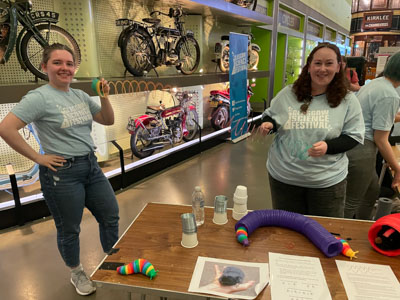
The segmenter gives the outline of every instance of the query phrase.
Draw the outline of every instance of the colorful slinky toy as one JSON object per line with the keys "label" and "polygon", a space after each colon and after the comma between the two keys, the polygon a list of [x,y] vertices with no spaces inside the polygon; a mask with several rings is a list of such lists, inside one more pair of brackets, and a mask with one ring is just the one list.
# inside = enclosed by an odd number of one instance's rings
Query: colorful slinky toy
{"label": "colorful slinky toy", "polygon": [[98,96],[103,97],[106,95],[104,94],[101,81],[98,79],[94,79],[92,82],[91,87],[92,89]]}
{"label": "colorful slinky toy", "polygon": [[351,258],[355,257],[356,252],[352,250],[346,241],[336,238],[321,225],[316,221],[310,218],[300,214],[281,210],[257,210],[249,213],[237,222],[235,226],[237,241],[246,247],[250,245],[248,238],[257,228],[264,226],[277,226],[291,229],[303,234],[328,257],[332,257],[340,254],[341,253]]}
{"label": "colorful slinky toy", "polygon": [[340,240],[342,242],[343,246],[342,252],[341,253],[346,256],[350,258],[351,260],[354,256],[354,258],[357,258],[356,254],[360,251],[353,251],[350,247],[347,241],[339,237],[336,237],[336,239]]}
{"label": "colorful slinky toy", "polygon": [[139,258],[132,262],[123,266],[118,267],[117,270],[118,273],[124,275],[136,274],[140,273],[145,275],[152,279],[156,276],[158,271],[156,271],[154,267],[150,262],[145,259]]}

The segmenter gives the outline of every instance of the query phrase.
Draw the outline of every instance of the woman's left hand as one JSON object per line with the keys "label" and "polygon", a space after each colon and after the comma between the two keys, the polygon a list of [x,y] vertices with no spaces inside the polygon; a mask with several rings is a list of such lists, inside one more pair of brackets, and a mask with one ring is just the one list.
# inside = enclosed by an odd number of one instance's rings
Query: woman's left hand
{"label": "woman's left hand", "polygon": [[314,157],[319,157],[325,155],[327,151],[328,146],[327,146],[326,142],[322,141],[318,141],[320,142],[314,143],[312,147],[308,149],[308,152],[309,156]]}

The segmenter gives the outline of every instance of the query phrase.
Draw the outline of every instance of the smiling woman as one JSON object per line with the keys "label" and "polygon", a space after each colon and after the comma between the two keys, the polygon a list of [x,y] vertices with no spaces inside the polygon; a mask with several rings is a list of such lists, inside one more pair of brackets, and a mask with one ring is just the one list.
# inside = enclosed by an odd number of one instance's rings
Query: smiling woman
{"label": "smiling woman", "polygon": [[360,105],[357,99],[352,93],[348,93],[348,86],[341,67],[341,57],[339,49],[335,45],[328,43],[321,43],[312,50],[298,79],[292,86],[288,86],[284,89],[272,100],[271,107],[263,112],[261,129],[262,133],[276,132],[276,136],[269,152],[267,164],[273,205],[274,209],[280,209],[305,214],[338,217],[343,217],[348,161],[344,152],[363,142],[364,134],[364,128]]}
{"label": "smiling woman", "polygon": [[[42,60],[42,69],[48,74],[49,84],[40,87],[28,93],[11,111],[0,123],[0,136],[16,151],[40,165],[40,183],[46,203],[54,219],[57,230],[57,242],[60,253],[65,263],[71,270],[71,281],[79,295],[88,295],[94,292],[96,288],[85,273],[80,262],[80,254],[79,241],[80,225],[84,207],[88,208],[99,223],[101,244],[104,252],[109,253],[118,238],[118,224],[119,216],[118,205],[111,185],[100,169],[94,151],[94,145],[91,135],[92,121],[105,125],[114,124],[114,113],[108,98],[109,86],[106,80],[101,79],[104,95],[100,96],[101,106],[82,91],[70,88],[76,68],[73,51],[65,45],[59,44],[54,44],[44,49]],[[45,154],[38,153],[26,143],[17,130],[33,122]]]}

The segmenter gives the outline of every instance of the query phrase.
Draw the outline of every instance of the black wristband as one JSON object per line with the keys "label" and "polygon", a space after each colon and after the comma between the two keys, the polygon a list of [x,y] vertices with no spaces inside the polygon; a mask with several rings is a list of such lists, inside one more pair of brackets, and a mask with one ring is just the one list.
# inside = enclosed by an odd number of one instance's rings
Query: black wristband
{"label": "black wristband", "polygon": [[338,137],[330,140],[325,141],[328,147],[327,150],[326,154],[336,154],[345,152],[355,147],[359,142],[352,138],[346,135],[343,134]]}

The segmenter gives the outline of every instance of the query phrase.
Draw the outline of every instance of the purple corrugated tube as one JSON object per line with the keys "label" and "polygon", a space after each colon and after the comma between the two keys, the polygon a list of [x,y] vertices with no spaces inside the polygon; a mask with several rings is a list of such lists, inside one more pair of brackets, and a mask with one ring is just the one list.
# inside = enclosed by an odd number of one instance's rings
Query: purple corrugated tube
{"label": "purple corrugated tube", "polygon": [[315,246],[316,246],[328,257],[332,257],[340,254],[343,246],[341,242],[338,240],[321,225],[316,221],[310,218],[300,214],[281,210],[256,210],[249,213],[237,222],[235,226],[235,232],[239,226],[243,226],[246,228],[249,236],[259,227],[270,226],[275,226],[288,228],[303,234],[311,240]]}

